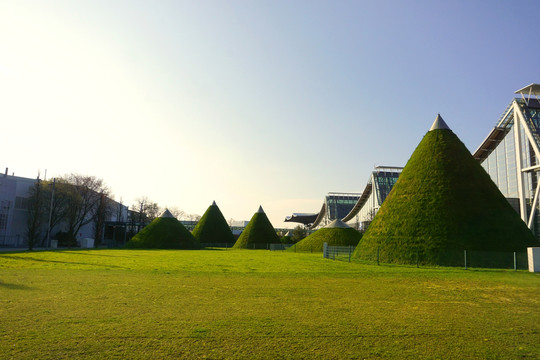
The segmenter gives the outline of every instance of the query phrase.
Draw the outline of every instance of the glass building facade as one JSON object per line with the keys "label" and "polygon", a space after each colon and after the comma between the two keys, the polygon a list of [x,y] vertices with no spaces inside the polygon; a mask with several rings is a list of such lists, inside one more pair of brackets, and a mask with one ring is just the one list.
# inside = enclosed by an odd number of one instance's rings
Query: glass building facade
{"label": "glass building facade", "polygon": [[388,195],[395,184],[402,170],[400,167],[377,167],[371,174],[365,189],[357,203],[351,210],[342,220],[350,226],[359,230],[365,230]]}
{"label": "glass building facade", "polygon": [[350,226],[355,228],[361,230],[369,224],[382,203],[387,197],[397,180],[402,168],[398,167],[387,167],[379,166],[373,171],[363,192],[361,193],[343,193],[331,192],[326,196],[321,210],[318,214],[316,219],[310,227],[312,229],[317,229],[325,226],[335,219],[339,219],[346,223]]}
{"label": "glass building facade", "polygon": [[361,194],[353,193],[329,193],[325,198],[326,207],[327,211],[327,219],[329,222],[334,220],[337,218],[341,219],[348,214],[358,200]]}
{"label": "glass building facade", "polygon": [[316,219],[310,227],[312,229],[320,228],[325,226],[337,218],[341,219],[348,214],[355,205],[360,197],[361,193],[347,193],[331,192],[326,195],[321,211],[318,214]]}
{"label": "glass building facade", "polygon": [[540,208],[538,202],[540,190],[538,179],[540,148],[540,102],[535,94],[536,84],[532,84],[528,87],[524,88],[525,92],[517,90],[523,97],[513,99],[501,117],[492,131],[473,155],[480,163],[503,194],[536,236],[540,238]]}

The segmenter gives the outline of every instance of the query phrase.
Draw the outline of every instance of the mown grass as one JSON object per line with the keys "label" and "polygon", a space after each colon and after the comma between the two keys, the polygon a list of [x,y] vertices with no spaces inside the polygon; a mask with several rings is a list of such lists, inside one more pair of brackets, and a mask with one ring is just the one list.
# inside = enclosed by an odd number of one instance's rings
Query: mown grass
{"label": "mown grass", "polygon": [[330,246],[357,246],[362,237],[362,233],[352,228],[321,228],[300,241],[296,244],[294,248],[289,248],[289,251],[301,251],[322,252],[324,247],[325,242]]}
{"label": "mown grass", "polygon": [[0,254],[0,358],[31,358],[48,359],[71,358],[128,358],[295,359],[299,358],[348,359],[415,359],[424,358],[495,359],[536,359],[540,357],[538,339],[540,335],[540,277],[524,272],[449,269],[445,268],[418,269],[414,267],[378,266],[325,260],[318,254],[242,250],[238,251],[90,250]]}

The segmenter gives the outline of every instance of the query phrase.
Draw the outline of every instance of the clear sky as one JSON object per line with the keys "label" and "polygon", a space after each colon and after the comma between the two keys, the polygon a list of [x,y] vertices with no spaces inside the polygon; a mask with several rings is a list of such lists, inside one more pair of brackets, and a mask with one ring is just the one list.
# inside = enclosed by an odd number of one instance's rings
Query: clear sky
{"label": "clear sky", "polygon": [[540,80],[540,48],[537,31],[540,1],[318,1],[270,0],[124,1],[106,0],[48,1],[0,0],[0,168],[20,176],[35,177],[39,170],[51,177],[73,172],[101,177],[117,198],[130,206],[138,196],[146,196],[161,206],[175,206],[189,213],[202,215],[214,199],[227,219],[249,220],[261,204],[275,227],[295,226],[281,221],[293,212],[318,212],[328,191],[362,192],[374,165],[404,166],[438,112],[472,152],[481,144],[519,88]]}

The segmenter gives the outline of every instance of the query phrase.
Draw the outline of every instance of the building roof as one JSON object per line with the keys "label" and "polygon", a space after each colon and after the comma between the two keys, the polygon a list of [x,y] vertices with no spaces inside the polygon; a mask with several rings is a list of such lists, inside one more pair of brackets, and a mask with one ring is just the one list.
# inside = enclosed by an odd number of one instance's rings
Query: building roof
{"label": "building roof", "polygon": [[364,205],[368,199],[372,192],[372,190],[373,186],[371,182],[368,182],[361,196],[356,203],[349,213],[343,219],[345,222],[349,221],[356,216],[356,215]]}
{"label": "building roof", "polygon": [[317,217],[319,213],[294,213],[290,216],[287,216],[284,221],[287,222],[295,222],[300,223],[305,225],[312,224],[315,220]]}
{"label": "building roof", "polygon": [[495,127],[491,131],[486,138],[473,154],[473,157],[477,160],[482,161],[486,159],[489,155],[497,146],[504,138],[505,136],[510,130],[509,128]]}
{"label": "building roof", "polygon": [[515,94],[530,95],[540,95],[540,84],[533,83],[531,84],[526,86],[520,89],[515,91]]}
{"label": "building roof", "polygon": [[326,212],[326,202],[323,202],[321,209],[313,223],[310,227],[310,229],[315,229],[313,228],[317,227],[324,217]]}

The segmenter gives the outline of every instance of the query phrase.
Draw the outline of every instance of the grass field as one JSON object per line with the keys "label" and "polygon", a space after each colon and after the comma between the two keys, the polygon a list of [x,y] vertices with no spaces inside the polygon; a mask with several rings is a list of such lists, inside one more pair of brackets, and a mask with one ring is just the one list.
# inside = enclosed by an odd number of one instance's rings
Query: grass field
{"label": "grass field", "polygon": [[326,260],[319,254],[239,250],[235,251],[203,250],[197,251],[81,250],[25,253],[0,253],[0,358],[12,359],[109,358],[152,359],[167,358],[252,359],[540,359],[540,275],[524,272],[366,265]]}

